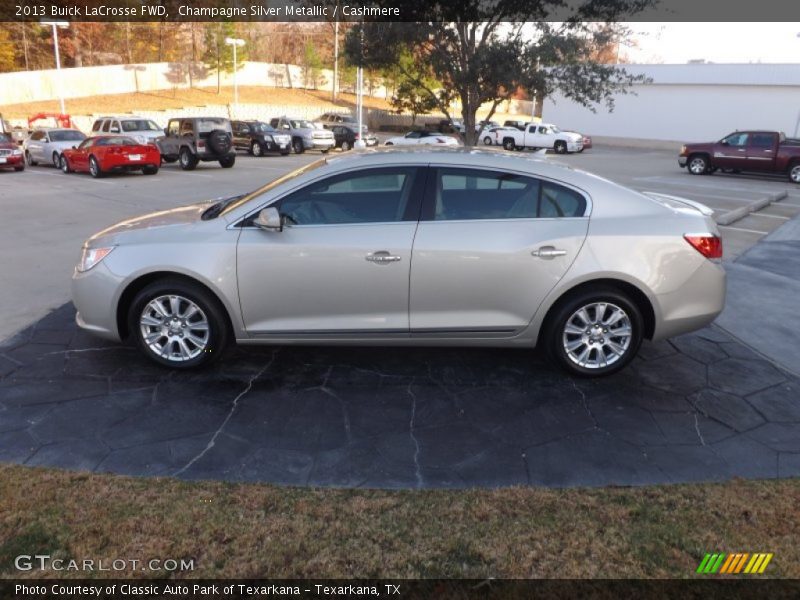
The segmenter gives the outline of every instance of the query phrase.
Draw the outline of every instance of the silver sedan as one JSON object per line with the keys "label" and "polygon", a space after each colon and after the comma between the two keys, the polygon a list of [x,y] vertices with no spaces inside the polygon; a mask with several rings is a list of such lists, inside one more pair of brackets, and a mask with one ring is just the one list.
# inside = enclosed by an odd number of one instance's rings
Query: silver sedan
{"label": "silver sedan", "polygon": [[538,345],[556,363],[575,375],[604,375],[620,370],[633,359],[643,338],[659,339],[698,329],[711,322],[723,309],[725,294],[721,241],[709,208],[691,201],[664,195],[638,193],[593,175],[544,160],[493,150],[373,150],[322,159],[280,178],[247,195],[150,214],[115,225],[87,239],[73,278],[73,298],[80,327],[115,341],[131,337],[149,358],[168,367],[187,368],[206,364],[220,356],[227,344],[324,344],[481,346],[531,349]]}
{"label": "silver sedan", "polygon": [[61,128],[55,129],[37,129],[22,143],[27,165],[34,166],[40,163],[51,164],[57,168],[61,167],[61,159],[63,151],[78,146],[87,136],[76,129]]}

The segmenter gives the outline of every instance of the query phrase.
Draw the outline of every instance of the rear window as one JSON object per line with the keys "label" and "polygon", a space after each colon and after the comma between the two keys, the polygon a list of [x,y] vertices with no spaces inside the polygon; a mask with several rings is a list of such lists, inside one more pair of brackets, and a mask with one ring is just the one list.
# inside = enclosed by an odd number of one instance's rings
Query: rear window
{"label": "rear window", "polygon": [[205,118],[203,119],[198,119],[197,124],[199,134],[200,133],[207,133],[217,129],[228,130],[228,122],[223,119],[219,119]]}
{"label": "rear window", "polygon": [[118,137],[108,137],[99,139],[96,143],[96,145],[101,146],[113,146],[136,145],[140,145],[136,141],[129,137],[120,136]]}

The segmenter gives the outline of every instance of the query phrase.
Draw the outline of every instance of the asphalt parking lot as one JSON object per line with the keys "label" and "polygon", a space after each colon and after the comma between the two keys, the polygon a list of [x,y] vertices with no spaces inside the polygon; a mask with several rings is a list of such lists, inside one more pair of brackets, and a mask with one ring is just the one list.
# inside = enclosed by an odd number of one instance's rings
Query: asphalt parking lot
{"label": "asphalt parking lot", "polygon": [[[0,172],[0,247],[7,260],[1,265],[0,374],[0,460],[120,473],[341,486],[406,487],[462,487],[518,484],[567,485],[635,484],[749,477],[800,476],[800,382],[716,327],[644,347],[641,355],[624,373],[599,381],[574,381],[551,369],[532,352],[465,349],[235,348],[211,371],[179,374],[152,367],[130,347],[99,342],[74,328],[68,283],[83,239],[118,220],[195,201],[244,192],[320,156],[313,152],[299,156],[255,158],[240,156],[234,169],[221,169],[212,162],[188,173],[168,164],[156,176],[122,175],[94,181],[87,175],[65,175],[50,167],[27,168],[24,173]],[[781,179],[727,175],[692,177],[678,167],[672,153],[599,147],[586,152],[556,159],[637,188],[689,197],[715,208],[716,218],[767,196],[786,196],[722,229],[728,257],[737,256],[800,211],[800,190]]]}

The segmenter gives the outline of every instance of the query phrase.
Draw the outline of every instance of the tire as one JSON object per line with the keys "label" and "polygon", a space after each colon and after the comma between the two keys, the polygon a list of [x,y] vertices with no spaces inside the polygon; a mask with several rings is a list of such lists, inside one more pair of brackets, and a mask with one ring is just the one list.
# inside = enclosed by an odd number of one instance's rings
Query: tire
{"label": "tire", "polygon": [[493,141],[491,137],[489,136],[485,136],[483,139],[484,145],[489,146],[493,145]]}
{"label": "tire", "polygon": [[545,353],[551,361],[570,374],[582,377],[596,377],[609,375],[623,369],[636,356],[643,337],[643,318],[636,304],[625,294],[613,288],[597,286],[585,289],[561,301],[550,314],[543,330],[543,340]]}
{"label": "tire", "polygon": [[516,149],[516,144],[513,138],[505,138],[503,141],[503,148],[508,151],[512,151]]}
{"label": "tire", "polygon": [[30,152],[26,150],[25,155],[26,162],[28,166],[36,166],[38,163],[31,157]]}
{"label": "tire", "polygon": [[321,149],[321,153],[324,154],[330,153],[329,152],[331,148],[330,147],[328,148]]}
{"label": "tire", "polygon": [[394,145],[393,142],[387,142],[386,141],[385,146],[392,146]]}
{"label": "tire", "polygon": [[93,156],[90,156],[89,163],[89,169],[90,175],[94,178],[100,178],[104,177],[104,174],[97,159]]}
{"label": "tire", "polygon": [[281,151],[280,154],[282,156],[286,156],[290,154],[292,152],[290,151]]}
{"label": "tire", "polygon": [[186,171],[190,171],[195,169],[198,163],[198,159],[188,148],[184,146],[179,153],[179,163],[182,170]]}
{"label": "tire", "polygon": [[142,171],[144,175],[154,175],[158,173],[159,169],[159,167],[155,166],[146,166],[144,167],[143,167]]}
{"label": "tire", "polygon": [[61,158],[60,167],[62,172],[66,174],[68,174],[72,172],[72,170],[69,165],[66,157],[62,154]]}
{"label": "tire", "polygon": [[346,140],[342,142],[340,147],[343,152],[349,151],[351,148],[350,143]]}
{"label": "tire", "polygon": [[[165,278],[149,284],[135,296],[128,312],[128,329],[140,350],[151,360],[161,365],[177,369],[189,369],[210,363],[222,356],[230,336],[226,315],[221,303],[209,291],[197,284],[179,279]],[[146,334],[162,333],[162,337],[145,339]],[[153,308],[153,302],[157,302],[163,315]],[[197,311],[187,316],[192,304]],[[185,354],[180,352],[182,346],[186,347]]]}
{"label": "tire", "polygon": [[227,157],[219,159],[219,163],[222,168],[231,168],[235,165],[236,157],[235,155],[232,155]]}
{"label": "tire", "polygon": [[561,140],[557,140],[554,145],[554,150],[556,154],[567,154],[567,145],[565,141]]}
{"label": "tire", "polygon": [[209,132],[206,141],[207,145],[216,156],[225,156],[232,150],[232,140],[226,131],[217,129]]}
{"label": "tire", "polygon": [[162,155],[161,158],[162,162],[167,164],[171,164],[177,162],[178,158],[174,156],[166,156]]}
{"label": "tire", "polygon": [[55,168],[59,168],[60,164],[60,156],[57,152],[53,152],[52,157],[52,163]]}
{"label": "tire", "polygon": [[789,169],[788,176],[790,181],[796,184],[800,184],[800,162],[794,162]]}
{"label": "tire", "polygon": [[262,157],[263,155],[263,149],[261,145],[258,141],[254,141],[251,145],[250,149],[251,153],[254,157]]}
{"label": "tire", "polygon": [[703,155],[691,155],[687,161],[687,171],[693,175],[702,175],[707,174],[709,167],[709,162],[707,157]]}
{"label": "tire", "polygon": [[295,154],[301,154],[305,152],[305,149],[301,138],[294,138],[292,142],[292,148]]}

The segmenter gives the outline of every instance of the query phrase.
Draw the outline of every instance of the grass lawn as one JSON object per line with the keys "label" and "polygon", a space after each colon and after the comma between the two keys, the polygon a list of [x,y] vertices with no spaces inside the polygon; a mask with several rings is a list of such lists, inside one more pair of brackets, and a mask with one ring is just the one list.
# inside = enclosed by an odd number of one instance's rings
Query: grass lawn
{"label": "grass lawn", "polygon": [[[151,92],[104,95],[69,99],[65,99],[67,112],[72,115],[113,114],[150,110],[165,110],[193,106],[216,104],[228,104],[233,102],[233,87],[222,87],[220,93],[214,88],[205,88],[165,90]],[[266,103],[278,105],[297,105],[331,107],[331,92],[299,89],[292,89],[252,86],[239,86],[239,102],[243,104],[252,103]],[[59,100],[4,105],[0,106],[0,111],[6,119],[25,119],[39,112],[60,112]],[[365,108],[386,109],[392,108],[385,99],[364,96],[364,104]],[[337,102],[339,106],[356,107],[356,95],[340,93]]]}
{"label": "grass lawn", "polygon": [[[13,570],[16,555],[43,553],[66,559],[194,558],[195,571],[176,576],[207,577],[371,577],[388,578],[691,577],[705,552],[775,552],[765,576],[800,578],[800,480],[755,481],[628,488],[554,490],[535,488],[453,491],[393,491],[293,488],[265,485],[130,478],[0,464],[0,577],[26,576]],[[79,572],[61,571],[53,576],[85,576]]]}

